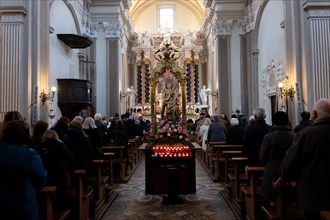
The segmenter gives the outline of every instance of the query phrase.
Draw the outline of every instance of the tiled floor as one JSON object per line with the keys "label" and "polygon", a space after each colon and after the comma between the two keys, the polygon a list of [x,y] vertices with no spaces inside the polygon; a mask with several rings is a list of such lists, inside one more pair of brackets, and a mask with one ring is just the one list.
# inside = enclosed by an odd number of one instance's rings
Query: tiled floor
{"label": "tiled floor", "polygon": [[182,205],[162,205],[162,196],[145,194],[145,171],[144,160],[139,166],[127,184],[121,184],[116,186],[116,191],[118,191],[118,195],[116,199],[102,219],[103,220],[172,220],[179,219],[186,220],[236,220],[235,216],[220,194],[222,187],[220,183],[213,183],[197,159],[196,162],[196,172],[197,194],[184,195],[184,199],[185,203]]}

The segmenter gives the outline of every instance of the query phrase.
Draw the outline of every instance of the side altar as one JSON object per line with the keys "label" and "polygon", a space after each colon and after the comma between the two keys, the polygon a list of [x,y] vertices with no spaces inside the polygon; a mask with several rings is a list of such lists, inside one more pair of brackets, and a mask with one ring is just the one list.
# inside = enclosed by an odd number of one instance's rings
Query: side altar
{"label": "side altar", "polygon": [[177,204],[183,202],[182,198],[180,199],[179,194],[196,194],[196,169],[195,158],[196,152],[200,147],[196,144],[189,142],[189,132],[187,128],[186,103],[186,78],[182,68],[177,67],[176,61],[180,58],[181,54],[175,47],[168,44],[163,45],[165,46],[156,51],[154,55],[155,59],[159,61],[161,66],[153,69],[150,78],[151,103],[156,103],[156,89],[161,89],[161,108],[160,112],[161,118],[156,117],[157,113],[156,105],[151,104],[151,123],[150,142],[141,147],[145,155],[145,167],[146,189],[146,194],[168,194],[168,197],[164,197],[163,203]]}
{"label": "side altar", "polygon": [[144,151],[145,157],[145,190],[146,194],[167,194],[171,193],[184,194],[196,194],[196,168],[195,159],[196,151],[200,149],[199,145],[193,143],[194,148],[182,145],[155,145],[153,148],[145,147],[140,148]]}

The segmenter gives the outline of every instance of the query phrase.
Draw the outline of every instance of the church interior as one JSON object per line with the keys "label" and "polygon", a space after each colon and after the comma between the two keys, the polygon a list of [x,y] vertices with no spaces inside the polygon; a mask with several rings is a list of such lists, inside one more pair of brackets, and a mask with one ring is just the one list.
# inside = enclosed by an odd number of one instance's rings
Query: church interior
{"label": "church interior", "polygon": [[[98,112],[109,122],[118,116],[135,113],[150,123],[150,138],[129,138],[129,148],[127,152],[132,161],[125,163],[124,148],[107,143],[102,146],[103,160],[93,161],[97,169],[93,178],[94,188],[88,193],[83,180],[85,173],[75,173],[79,178],[76,195],[80,202],[68,212],[59,213],[48,205],[55,197],[55,188],[44,188],[39,195],[47,205],[40,208],[39,219],[103,219],[297,219],[284,216],[282,207],[264,205],[257,196],[263,169],[246,168],[241,144],[211,143],[205,151],[195,137],[178,134],[174,143],[176,150],[166,148],[172,139],[163,137],[158,130],[163,120],[177,119],[172,122],[176,129],[189,130],[189,122],[199,120],[201,112],[205,115],[232,115],[238,113],[247,119],[254,114],[253,110],[259,107],[265,110],[267,124],[272,124],[272,116],[279,111],[286,112],[293,127],[299,124],[301,112],[312,110],[314,103],[323,98],[330,99],[330,2],[326,0],[45,0],[41,1],[27,0],[16,1],[0,0],[0,121],[4,120],[7,112],[18,110],[33,129],[37,121],[42,120],[48,123],[49,128],[53,127],[60,118],[93,117]],[[287,216],[301,217],[299,207],[290,207]],[[161,159],[163,152],[166,157],[171,154],[170,162]],[[191,146],[187,152],[180,144]],[[324,213],[324,219],[330,219],[330,213]],[[285,202],[280,197],[276,203]],[[282,190],[277,193],[282,196]]]}

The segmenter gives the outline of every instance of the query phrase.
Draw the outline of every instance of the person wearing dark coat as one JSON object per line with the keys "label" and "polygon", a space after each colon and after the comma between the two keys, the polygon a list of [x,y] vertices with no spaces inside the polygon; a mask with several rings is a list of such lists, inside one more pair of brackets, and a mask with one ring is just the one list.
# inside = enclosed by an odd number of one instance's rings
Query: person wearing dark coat
{"label": "person wearing dark coat", "polygon": [[209,126],[207,138],[208,142],[226,142],[227,131],[225,125],[219,120],[221,120],[219,115],[214,115],[213,117],[213,121]]}
{"label": "person wearing dark coat", "polygon": [[330,165],[330,161],[329,157],[330,153],[330,148],[329,144],[330,140],[330,99],[321,99],[315,103],[312,112],[312,118],[313,124],[305,128],[296,134],[292,144],[288,150],[286,155],[281,165],[281,177],[276,184],[296,178],[297,183],[298,203],[304,210],[306,219],[315,220],[320,219],[320,210],[330,211],[330,174],[329,169]]}
{"label": "person wearing dark coat", "polygon": [[76,169],[82,169],[86,170],[86,181],[88,181],[88,176],[91,166],[92,161],[94,158],[94,154],[93,150],[92,145],[89,138],[83,131],[81,122],[77,120],[74,120],[70,122],[69,128],[67,134],[67,141],[66,143],[69,149],[74,157],[75,161]]}
{"label": "person wearing dark coat", "polygon": [[280,111],[273,114],[272,121],[275,126],[275,130],[265,135],[262,142],[260,150],[260,160],[263,165],[265,165],[265,169],[263,174],[262,183],[262,194],[265,200],[273,201],[274,199],[273,191],[272,186],[272,182],[275,182],[280,176],[280,165],[285,156],[288,149],[291,145],[294,137],[294,134],[289,126],[289,122],[288,115],[284,112]]}
{"label": "person wearing dark coat", "polygon": [[67,141],[67,134],[68,128],[70,121],[71,120],[67,117],[62,116],[64,117],[59,118],[55,126],[50,129],[53,130],[54,130],[62,141],[65,142]]}
{"label": "person wearing dark coat", "polygon": [[253,112],[255,120],[255,123],[246,127],[243,139],[243,144],[244,154],[247,156],[248,160],[248,165],[253,166],[260,166],[262,165],[260,161],[259,156],[261,144],[265,135],[274,129],[271,125],[266,124],[265,117],[266,119],[265,109],[261,108],[256,108]]}
{"label": "person wearing dark coat", "polygon": [[95,124],[98,130],[101,140],[101,144],[103,145],[105,144],[107,140],[106,133],[107,127],[102,122],[102,115],[100,113],[96,113],[94,116]]}
{"label": "person wearing dark coat", "polygon": [[0,220],[7,220],[15,219],[20,220],[38,220],[38,207],[36,195],[37,190],[41,190],[46,183],[47,177],[47,173],[44,168],[40,157],[37,151],[27,147],[25,144],[30,137],[29,131],[29,127],[24,120],[13,120],[5,123],[3,129],[3,141],[0,147],[0,172],[1,176],[0,181]]}
{"label": "person wearing dark coat", "polygon": [[310,113],[306,111],[304,111],[300,114],[301,120],[298,125],[294,128],[294,133],[298,133],[298,132],[306,127],[311,125],[312,123],[312,121],[310,119]]}
{"label": "person wearing dark coat", "polygon": [[72,185],[74,174],[75,165],[74,164],[74,158],[67,146],[59,138],[56,132],[52,130],[47,130],[43,135],[41,141],[41,150],[40,155],[42,159],[44,166],[48,172],[47,183],[49,185],[53,185],[57,187],[56,192],[57,207],[61,207],[66,208],[70,207],[69,194],[69,189]]}
{"label": "person wearing dark coat", "polygon": [[125,146],[124,157],[125,158],[129,157],[128,156],[128,134],[126,129],[122,120],[119,120],[113,130],[113,137],[114,145],[119,146]]}
{"label": "person wearing dark coat", "polygon": [[238,145],[242,144],[242,140],[244,135],[244,128],[243,126],[239,124],[239,120],[236,118],[231,118],[230,124],[231,122],[231,127],[232,128],[228,129],[227,142],[227,144],[234,145]]}
{"label": "person wearing dark coat", "polygon": [[87,117],[84,121],[83,125],[83,129],[84,133],[88,136],[93,147],[94,157],[97,159],[102,159],[103,157],[102,153],[101,148],[103,145],[101,136],[93,118],[91,117]]}

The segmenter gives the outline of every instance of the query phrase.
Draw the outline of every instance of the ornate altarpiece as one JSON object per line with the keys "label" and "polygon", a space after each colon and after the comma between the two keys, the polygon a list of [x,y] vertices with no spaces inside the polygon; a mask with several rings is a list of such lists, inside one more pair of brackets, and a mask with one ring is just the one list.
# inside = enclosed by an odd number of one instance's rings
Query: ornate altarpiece
{"label": "ornate altarpiece", "polygon": [[177,103],[180,105],[180,114],[179,118],[174,118],[177,120],[181,120],[184,128],[186,125],[186,120],[187,122],[186,113],[186,77],[182,68],[176,66],[177,61],[181,56],[180,52],[169,44],[165,44],[162,48],[158,49],[154,54],[154,58],[160,63],[160,67],[153,69],[150,77],[151,113],[151,136],[154,136],[156,131],[157,125],[157,121],[156,102],[157,94],[156,92],[158,85],[165,76],[166,74],[170,74],[174,76],[179,86],[181,93],[180,95],[181,101]]}

